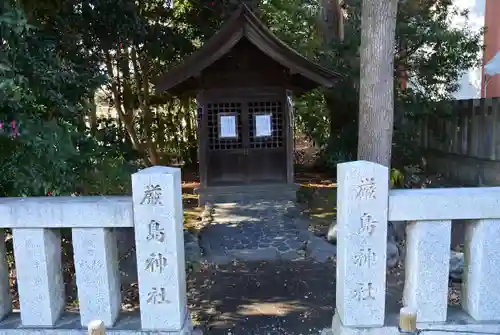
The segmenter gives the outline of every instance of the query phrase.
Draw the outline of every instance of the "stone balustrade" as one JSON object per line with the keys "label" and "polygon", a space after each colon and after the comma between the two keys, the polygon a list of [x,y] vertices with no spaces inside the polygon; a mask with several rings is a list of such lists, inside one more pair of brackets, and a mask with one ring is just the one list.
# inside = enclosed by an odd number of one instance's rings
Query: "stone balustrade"
{"label": "stone balustrade", "polygon": [[[500,188],[456,188],[389,190],[388,169],[380,165],[364,161],[357,161],[338,165],[337,221],[338,241],[336,312],[333,324],[333,334],[367,334],[371,330],[377,334],[398,332],[396,327],[387,327],[385,308],[387,221],[407,221],[407,231],[403,305],[414,308],[417,312],[417,321],[430,327],[434,324],[445,325],[450,318],[448,311],[448,286],[452,219],[467,219],[465,242],[465,266],[461,302],[463,311],[467,313],[473,328],[477,331],[478,323],[484,322],[485,327],[500,329]],[[445,332],[454,332],[452,327]],[[467,322],[461,320],[462,326]]]}
{"label": "stone balustrade", "polygon": [[[16,314],[12,310],[12,299],[9,288],[9,277],[4,238],[0,238],[0,334],[84,334],[87,326],[93,320],[102,320],[112,334],[144,333],[191,334],[192,328],[186,302],[185,264],[183,233],[183,216],[180,169],[156,166],[139,171],[132,176],[133,192],[132,197],[53,197],[7,198],[0,199],[0,228],[12,228],[13,245],[20,309]],[[121,295],[117,243],[114,228],[133,227],[135,232],[137,264],[139,284],[140,316],[128,315],[121,319]],[[71,228],[79,310],[79,316],[65,314],[65,285],[62,274],[62,260],[60,228]]]}
{"label": "stone balustrade", "polygon": [[389,201],[389,220],[398,221],[408,221],[407,231],[406,264],[406,282],[404,294],[404,304],[416,306],[418,313],[418,321],[427,322],[446,322],[447,316],[448,282],[452,219],[467,219],[464,245],[465,267],[462,291],[462,307],[475,321],[500,321],[500,187],[483,188],[460,188],[395,190],[390,192]]}
{"label": "stone balustrade", "polygon": [[[180,169],[158,166],[142,170],[132,176],[133,193],[131,197],[56,197],[0,199],[0,228],[11,228],[20,310],[13,312],[9,286],[9,272],[4,239],[0,238],[0,335],[42,334],[84,334],[87,326],[93,320],[102,320],[110,334],[191,334],[193,330],[186,303],[186,285]],[[500,188],[415,189],[411,190],[389,190],[388,168],[373,163],[358,161],[338,165],[337,228],[338,236],[336,313],[332,327],[335,334],[398,333],[396,326],[388,327],[385,307],[387,228],[387,221],[407,221],[406,272],[403,304],[417,310],[419,324],[444,326],[448,335],[458,328],[449,322],[450,314],[447,306],[451,227],[453,219],[466,219],[465,266],[462,295],[462,308],[469,315],[470,327],[461,319],[460,331],[478,332],[481,328],[500,333]],[[134,227],[139,287],[140,311],[138,315],[122,314],[117,244],[114,228]],[[65,310],[65,285],[62,274],[61,228],[71,228],[79,309],[78,315],[69,315]]]}

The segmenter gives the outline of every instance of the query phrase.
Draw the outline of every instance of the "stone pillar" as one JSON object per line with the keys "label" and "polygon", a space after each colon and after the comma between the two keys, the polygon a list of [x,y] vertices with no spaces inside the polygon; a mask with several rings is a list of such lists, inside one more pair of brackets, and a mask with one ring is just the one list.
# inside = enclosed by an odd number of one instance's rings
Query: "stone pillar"
{"label": "stone pillar", "polygon": [[336,312],[343,326],[352,327],[376,327],[384,325],[385,309],[387,234],[388,197],[389,177],[388,168],[377,164],[365,161],[356,161],[337,165],[338,190],[337,195],[337,227],[338,231],[337,248]]}
{"label": "stone pillar", "polygon": [[10,293],[9,276],[9,271],[6,256],[5,241],[5,237],[4,230],[0,228],[0,320],[2,320],[7,314],[11,312],[12,308],[12,301]]}
{"label": "stone pillar", "polygon": [[13,230],[14,252],[15,256],[22,326],[53,326],[59,318],[64,308],[65,302],[64,282],[62,276],[61,240],[59,231],[55,229],[33,228],[17,228]]}
{"label": "stone pillar", "polygon": [[72,231],[76,279],[81,320],[82,326],[87,327],[89,323],[95,320],[102,320],[107,327],[113,326],[119,314],[121,306],[120,275],[118,265],[118,256],[117,243],[114,232],[108,228],[74,228]]}
{"label": "stone pillar", "polygon": [[417,322],[446,322],[447,312],[449,270],[451,235],[451,220],[445,220],[443,221],[419,221],[408,224],[407,229],[406,255],[405,262],[405,284],[403,298],[404,305],[411,307],[417,310]]}
{"label": "stone pillar", "polygon": [[472,317],[478,321],[500,321],[500,305],[498,299],[500,295],[500,246],[498,242],[500,239],[500,219],[491,219],[489,220],[477,220],[469,221],[466,227],[464,256],[465,260],[464,278],[462,292],[462,307]]}
{"label": "stone pillar", "polygon": [[190,327],[190,320],[187,312],[186,297],[184,243],[183,228],[183,213],[181,187],[181,170],[177,168],[154,166],[135,173],[132,177],[133,201],[135,235],[142,330],[168,331],[177,332]]}

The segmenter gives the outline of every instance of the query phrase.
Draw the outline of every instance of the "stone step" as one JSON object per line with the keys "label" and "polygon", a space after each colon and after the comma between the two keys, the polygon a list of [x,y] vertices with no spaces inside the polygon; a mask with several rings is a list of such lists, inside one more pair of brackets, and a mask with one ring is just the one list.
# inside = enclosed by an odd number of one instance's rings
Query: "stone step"
{"label": "stone step", "polygon": [[200,195],[199,204],[201,206],[208,202],[215,203],[219,203],[236,202],[252,200],[284,200],[295,201],[298,185],[294,184],[262,184],[263,185],[227,186],[209,187],[204,189],[200,188],[195,190],[196,193]]}

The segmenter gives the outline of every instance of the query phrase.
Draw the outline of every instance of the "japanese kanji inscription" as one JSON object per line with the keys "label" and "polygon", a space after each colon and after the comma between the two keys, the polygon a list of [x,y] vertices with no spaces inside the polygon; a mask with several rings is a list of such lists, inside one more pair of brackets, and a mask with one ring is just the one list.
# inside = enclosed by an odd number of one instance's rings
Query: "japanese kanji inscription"
{"label": "japanese kanji inscription", "polygon": [[366,283],[357,283],[357,287],[353,292],[353,298],[359,301],[366,300],[375,300],[375,294],[373,286],[374,285],[370,282]]}
{"label": "japanese kanji inscription", "polygon": [[163,227],[162,229],[159,222],[155,220],[151,220],[149,224],[148,225],[148,234],[146,238],[149,242],[153,240],[159,242],[164,242],[165,240],[165,235]]}
{"label": "japanese kanji inscription", "polygon": [[147,301],[148,304],[163,304],[171,302],[167,300],[166,296],[166,292],[165,288],[161,287],[153,287],[151,291],[148,292]]}
{"label": "japanese kanji inscription", "polygon": [[376,197],[376,188],[375,179],[372,177],[363,177],[360,182],[356,187],[356,198],[360,200],[368,200],[375,199]]}
{"label": "japanese kanji inscription", "polygon": [[360,218],[360,223],[359,234],[363,236],[364,237],[370,237],[373,233],[375,229],[377,223],[378,223],[376,219],[373,218],[373,216],[367,213],[363,213],[363,214]]}
{"label": "japanese kanji inscription", "polygon": [[141,202],[139,203],[142,205],[146,204],[149,205],[162,205],[161,199],[162,193],[162,189],[160,185],[147,185]]}
{"label": "japanese kanji inscription", "polygon": [[146,263],[146,270],[150,270],[148,271],[153,272],[159,271],[157,272],[162,273],[163,269],[167,266],[167,259],[162,253],[158,252],[159,253],[151,253],[149,257],[147,258]]}
{"label": "japanese kanji inscription", "polygon": [[370,247],[364,249],[360,249],[360,251],[354,255],[354,264],[355,264],[360,267],[365,267],[370,268],[374,265],[375,265],[377,258],[376,254]]}

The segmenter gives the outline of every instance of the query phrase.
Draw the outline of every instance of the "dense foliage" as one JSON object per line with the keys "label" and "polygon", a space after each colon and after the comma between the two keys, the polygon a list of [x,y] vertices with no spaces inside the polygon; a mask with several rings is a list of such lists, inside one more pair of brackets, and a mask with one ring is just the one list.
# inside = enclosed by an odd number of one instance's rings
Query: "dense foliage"
{"label": "dense foliage", "polygon": [[[415,160],[418,154],[414,149],[415,123],[422,115],[433,113],[444,113],[449,112],[446,105],[434,103],[439,101],[452,99],[452,94],[457,90],[460,77],[469,69],[479,64],[481,46],[480,39],[481,33],[474,33],[466,27],[456,27],[451,24],[452,17],[462,17],[467,21],[468,12],[459,12],[450,0],[402,1],[398,8],[395,49],[396,105],[393,160],[396,166],[408,164]],[[323,94],[313,93],[301,101],[299,113],[302,129],[324,148],[324,161],[332,168],[337,162],[356,158],[358,99],[361,0],[344,0],[345,19],[345,40],[330,43],[319,50],[322,63],[347,76],[335,90]]]}
{"label": "dense foliage", "polygon": [[[194,101],[156,93],[153,88],[154,79],[191,53],[213,34],[236,7],[241,0],[206,1],[202,0],[176,0],[173,10],[162,0],[67,0],[45,1],[25,0],[15,2],[17,7],[11,8],[4,1],[0,16],[0,119],[1,123],[0,154],[0,195],[16,196],[29,195],[84,193],[119,193],[127,191],[130,172],[138,165],[164,163],[196,163],[196,122]],[[323,150],[323,163],[332,168],[337,162],[355,157],[357,138],[360,20],[360,0],[345,0],[345,40],[324,43],[318,14],[321,6],[320,0],[257,0],[259,15],[279,37],[310,58],[344,75],[343,79],[334,90],[326,92],[318,90],[296,99],[297,130],[306,134]],[[434,101],[450,98],[462,73],[476,63],[480,49],[479,36],[465,29],[451,27],[449,19],[454,15],[468,15],[456,12],[449,0],[412,0],[401,3],[398,17],[395,74],[398,80],[394,158],[413,158],[412,138],[414,131],[412,120],[423,113],[436,112]],[[400,89],[403,73],[408,77],[409,87],[405,90]]]}
{"label": "dense foliage", "polygon": [[81,68],[70,60],[58,56],[50,37],[28,24],[23,14],[18,10],[4,8],[0,20],[0,32],[2,39],[0,54],[0,120],[2,127],[0,139],[0,165],[2,169],[0,175],[0,195],[18,196],[54,194],[74,192],[83,171],[88,168],[93,157],[94,141],[88,137],[84,119],[90,96],[99,83],[99,78],[90,71]]}

